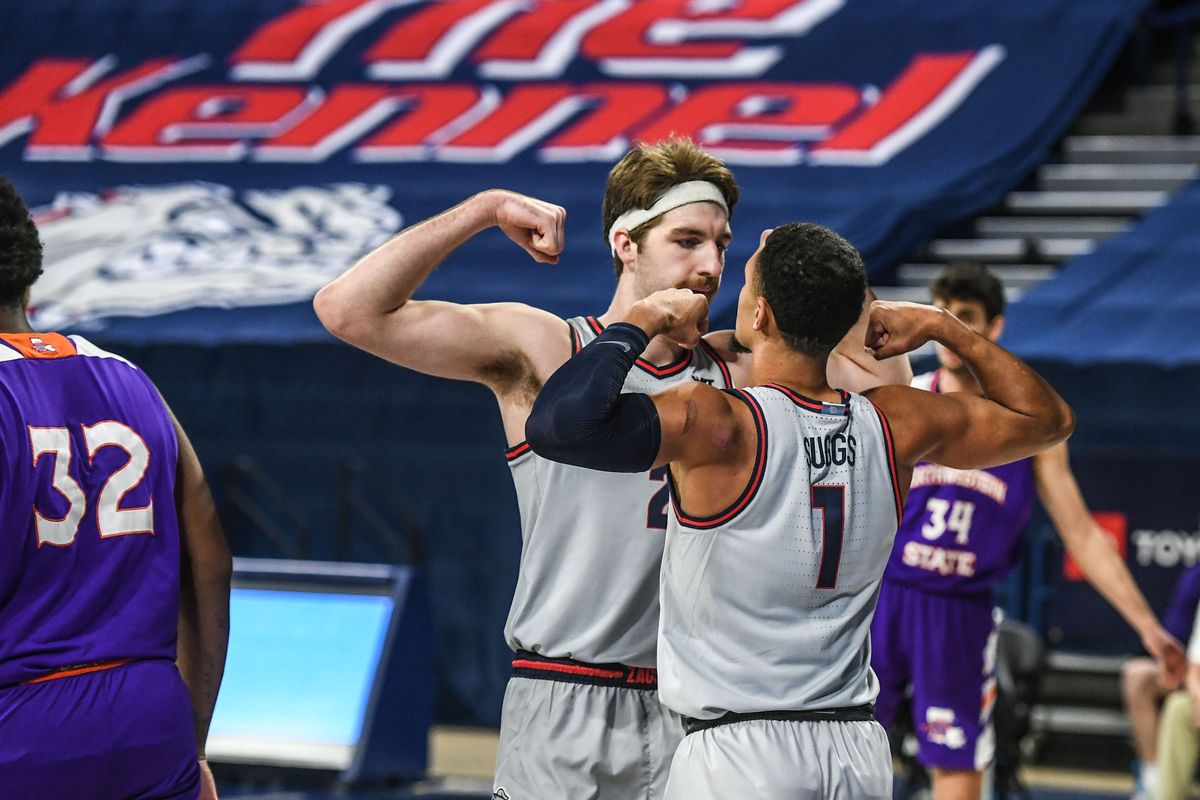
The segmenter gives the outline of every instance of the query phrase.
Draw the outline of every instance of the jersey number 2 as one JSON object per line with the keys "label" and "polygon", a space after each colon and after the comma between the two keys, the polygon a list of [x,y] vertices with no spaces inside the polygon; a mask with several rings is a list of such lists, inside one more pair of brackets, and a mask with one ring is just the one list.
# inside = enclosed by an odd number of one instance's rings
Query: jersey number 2
{"label": "jersey number 2", "polygon": [[[119,505],[124,496],[142,482],[149,464],[150,453],[143,439],[132,429],[122,423],[110,420],[82,427],[89,463],[99,450],[109,446],[119,447],[129,454],[128,462],[109,476],[100,491],[96,509],[98,530],[102,538],[137,533],[153,533],[153,501],[141,508],[123,509]],[[72,455],[69,431],[64,427],[27,427],[35,469],[42,457],[53,457],[54,463],[50,488],[67,501],[67,512],[59,518],[42,513],[35,500],[34,511],[38,543],[63,547],[73,543],[80,524],[87,511],[87,498],[79,484],[70,474]],[[38,497],[44,496],[43,490],[39,488]]]}
{"label": "jersey number 2", "polygon": [[666,530],[668,522],[666,509],[669,501],[669,487],[666,483],[668,466],[663,465],[650,471],[649,476],[650,480],[664,482],[663,486],[652,497],[647,508],[647,527],[651,529]]}
{"label": "jersey number 2", "polygon": [[845,486],[836,486],[811,485],[811,506],[814,510],[819,509],[822,514],[822,548],[816,589],[830,589],[835,588],[839,570],[844,535],[845,515],[844,511],[845,495]]}

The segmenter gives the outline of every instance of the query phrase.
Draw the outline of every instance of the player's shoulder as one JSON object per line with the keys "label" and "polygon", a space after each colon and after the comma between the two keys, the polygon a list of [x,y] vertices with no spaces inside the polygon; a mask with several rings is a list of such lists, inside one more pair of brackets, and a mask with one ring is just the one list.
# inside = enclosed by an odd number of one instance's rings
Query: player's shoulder
{"label": "player's shoulder", "polygon": [[552,312],[524,303],[512,301],[484,303],[467,306],[487,315],[523,323],[542,324],[562,323],[563,319]]}
{"label": "player's shoulder", "polygon": [[111,360],[125,365],[141,373],[139,367],[126,357],[102,348],[80,335],[73,334],[66,337],[74,346],[77,355],[86,358],[90,358]]}
{"label": "player's shoulder", "polygon": [[702,339],[704,346],[713,357],[731,370],[734,385],[740,385],[749,379],[748,371],[750,362],[749,353],[737,345],[734,330],[721,330],[708,333]]}
{"label": "player's shoulder", "polygon": [[711,420],[719,416],[723,416],[743,406],[745,402],[739,402],[738,394],[744,394],[744,390],[729,390],[721,389],[700,381],[681,381],[655,397],[656,402],[670,402],[678,405],[686,410],[688,427]]}
{"label": "player's shoulder", "polygon": [[734,330],[720,330],[705,334],[702,340],[707,348],[726,361],[735,360],[739,354],[734,345]]}
{"label": "player's shoulder", "polygon": [[101,348],[80,335],[65,335],[55,332],[26,332],[0,335],[0,363],[24,361],[60,361],[77,357],[82,358],[110,359],[136,369],[135,365],[124,357]]}
{"label": "player's shoulder", "polygon": [[908,422],[929,412],[931,403],[939,401],[941,396],[920,387],[890,384],[874,387],[860,394],[869,401],[895,425],[898,419]]}
{"label": "player's shoulder", "polygon": [[512,342],[536,349],[549,338],[557,340],[559,333],[566,341],[569,333],[570,323],[552,312],[520,302],[497,302],[469,306],[485,320],[493,332]]}

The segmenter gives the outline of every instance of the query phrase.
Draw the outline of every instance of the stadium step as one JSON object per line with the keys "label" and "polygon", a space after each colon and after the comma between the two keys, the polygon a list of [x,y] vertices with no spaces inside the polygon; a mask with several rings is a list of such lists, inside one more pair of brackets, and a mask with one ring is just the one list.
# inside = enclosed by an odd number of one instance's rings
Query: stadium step
{"label": "stadium step", "polygon": [[1125,657],[1053,652],[1048,653],[1038,701],[1033,710],[1033,728],[1036,734],[1079,734],[1113,737],[1126,737],[1129,733],[1128,719],[1122,707],[1120,691],[1120,676]]}
{"label": "stadium step", "polygon": [[1034,734],[1081,734],[1110,737],[1125,737],[1129,735],[1130,729],[1127,716],[1122,710],[1071,706],[1035,706],[1032,712],[1031,724]]}
{"label": "stadium step", "polygon": [[1080,135],[1067,137],[1062,143],[1063,159],[1070,163],[1117,164],[1161,164],[1200,163],[1200,136],[1136,135]]}
{"label": "stadium step", "polygon": [[1038,187],[1046,191],[1077,191],[1082,190],[1097,191],[1163,190],[1168,191],[1176,189],[1200,175],[1200,165],[1191,164],[1046,164],[1038,171]]}
{"label": "stadium step", "polygon": [[[892,302],[930,303],[927,283],[921,285],[895,286],[875,286],[871,287],[877,299]],[[1005,286],[1005,297],[1008,302],[1014,302],[1022,296],[1026,289],[1014,286]],[[933,354],[933,347],[930,342],[924,347],[912,353],[914,357]],[[945,265],[922,265],[943,267]]]}
{"label": "stadium step", "polygon": [[1169,195],[1166,191],[1016,191],[1008,194],[1003,202],[1004,209],[1018,213],[1034,212],[1042,214],[1083,215],[1093,214],[1104,215],[1118,214],[1139,215],[1149,209],[1163,204]]}
{"label": "stadium step", "polygon": [[[1071,132],[1078,135],[1137,135],[1141,134],[1172,135],[1176,133],[1177,107],[1180,99],[1172,77],[1171,82],[1131,87],[1126,91],[1119,106],[1120,111],[1105,110],[1086,114],[1073,125]],[[1195,82],[1188,85],[1184,99],[1195,122],[1200,122],[1200,83]]]}
{"label": "stadium step", "polygon": [[[1001,278],[1011,299],[1055,275],[1060,266],[1095,249],[1106,240],[1129,229],[1141,215],[1165,203],[1173,192],[1200,178],[1200,135],[1173,136],[1177,100],[1173,48],[1169,54],[1159,54],[1150,66],[1150,83],[1118,89],[1120,95],[1102,95],[1064,138],[1055,154],[1018,190],[1009,193],[995,208],[971,222],[960,223],[916,249],[896,268],[894,289],[876,289],[880,296],[926,301],[927,283],[948,264],[959,261],[986,263]],[[1194,36],[1197,54],[1187,91],[1188,104],[1200,123],[1200,37]]]}
{"label": "stadium step", "polygon": [[[902,302],[929,303],[928,289],[924,286],[871,286],[878,300],[892,302]],[[932,352],[932,348],[928,349]]]}
{"label": "stadium step", "polygon": [[[1057,268],[1049,264],[1000,264],[988,263],[989,270],[999,278],[1005,286],[1017,290],[1023,290],[1047,280],[1057,272]],[[898,268],[897,274],[900,285],[908,287],[920,287],[924,290],[945,268],[945,263],[905,263]]]}
{"label": "stadium step", "polygon": [[1090,252],[1095,247],[1095,240],[1090,238],[1026,237],[990,237],[971,239],[937,239],[929,243],[925,253],[932,258],[943,261],[962,260],[973,260],[994,263],[1018,263],[1032,258],[1053,264],[1060,264],[1074,257]]}
{"label": "stadium step", "polygon": [[1086,238],[1095,241],[1101,241],[1128,229],[1133,221],[1128,217],[1084,217],[986,216],[975,220],[975,235],[984,238],[1006,238],[1010,237],[1029,238],[1055,237],[1060,238]]}
{"label": "stadium step", "polygon": [[[1176,102],[1176,89],[1173,75],[1169,82],[1158,82],[1145,85],[1132,87],[1127,91],[1124,101],[1127,108],[1132,111],[1141,111],[1162,107],[1173,108]],[[1192,82],[1187,85],[1186,89],[1189,100],[1200,101],[1200,82]]]}

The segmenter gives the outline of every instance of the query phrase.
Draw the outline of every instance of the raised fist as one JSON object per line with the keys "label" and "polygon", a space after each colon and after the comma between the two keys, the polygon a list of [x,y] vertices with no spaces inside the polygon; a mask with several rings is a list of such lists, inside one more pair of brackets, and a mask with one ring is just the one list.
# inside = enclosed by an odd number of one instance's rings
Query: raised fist
{"label": "raised fist", "polygon": [[508,237],[528,253],[538,263],[556,264],[565,244],[564,228],[566,212],[564,208],[530,197],[507,191],[496,191],[495,223]]}
{"label": "raised fist", "polygon": [[864,345],[880,360],[910,352],[920,347],[930,340],[934,322],[947,312],[933,306],[906,302],[889,302],[876,300],[871,304],[868,314],[868,322]]}
{"label": "raised fist", "polygon": [[637,314],[647,320],[645,330],[651,337],[661,335],[675,343],[688,349],[694,348],[707,331],[708,321],[708,301],[705,295],[687,289],[671,288],[657,291],[634,304]]}

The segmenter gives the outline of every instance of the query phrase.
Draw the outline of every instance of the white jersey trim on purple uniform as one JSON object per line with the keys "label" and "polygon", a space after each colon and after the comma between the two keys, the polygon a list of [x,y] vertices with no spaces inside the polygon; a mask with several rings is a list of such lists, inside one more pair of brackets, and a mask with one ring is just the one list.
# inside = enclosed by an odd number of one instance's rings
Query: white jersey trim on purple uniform
{"label": "white jersey trim on purple uniform", "polygon": [[78,355],[91,357],[115,359],[122,362],[135,369],[138,369],[131,361],[119,355],[103,350],[83,337],[78,335],[71,335],[67,337],[75,344]]}

